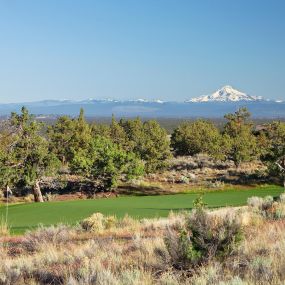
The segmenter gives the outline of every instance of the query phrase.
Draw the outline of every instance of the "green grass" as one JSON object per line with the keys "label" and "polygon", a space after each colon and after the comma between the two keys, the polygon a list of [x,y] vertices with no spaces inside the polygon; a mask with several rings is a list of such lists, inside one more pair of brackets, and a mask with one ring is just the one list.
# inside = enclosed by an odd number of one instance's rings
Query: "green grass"
{"label": "green grass", "polygon": [[[176,211],[181,210],[190,210],[193,204],[193,200],[197,197],[198,193],[188,193],[186,194],[165,195],[157,196],[148,196],[136,197],[132,196],[106,199],[88,200],[82,200],[59,202],[35,203],[13,205],[9,207],[9,219],[8,223],[13,234],[19,234],[29,229],[33,229],[40,224],[47,225],[62,223],[74,224],[79,221],[95,212],[101,212],[107,215],[115,215],[122,218],[126,213],[136,218],[162,217],[167,216],[170,210]],[[268,195],[277,196],[284,191],[282,187],[276,186],[265,186],[247,190],[230,190],[205,193],[204,200],[210,207],[237,206],[246,204],[247,198],[253,196],[259,196],[263,197]],[[5,206],[0,206],[0,217],[5,215]]]}

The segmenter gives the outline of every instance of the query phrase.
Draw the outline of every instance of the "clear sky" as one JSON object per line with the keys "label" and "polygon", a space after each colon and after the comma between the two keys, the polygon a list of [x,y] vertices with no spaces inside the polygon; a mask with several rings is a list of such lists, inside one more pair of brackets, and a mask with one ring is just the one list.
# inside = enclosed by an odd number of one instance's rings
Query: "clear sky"
{"label": "clear sky", "polygon": [[285,99],[285,0],[116,0],[32,0],[18,0],[8,1],[0,0],[0,102],[18,102],[48,99],[74,99],[78,100],[90,98],[145,99],[182,100],[210,93],[224,85],[230,85],[249,94],[268,98]]}

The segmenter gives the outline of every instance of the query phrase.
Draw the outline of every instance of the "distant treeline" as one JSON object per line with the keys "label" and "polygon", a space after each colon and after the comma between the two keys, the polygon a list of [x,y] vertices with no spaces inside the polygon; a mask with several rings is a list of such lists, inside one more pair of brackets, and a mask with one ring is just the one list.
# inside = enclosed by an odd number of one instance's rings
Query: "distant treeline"
{"label": "distant treeline", "polygon": [[[141,117],[141,121],[155,120],[166,130],[168,134],[171,134],[181,123],[186,122],[191,122],[196,120],[200,118],[196,118],[191,117],[187,118],[147,118]],[[86,121],[89,123],[95,123],[99,124],[108,125],[111,123],[112,119],[111,117],[98,117],[86,117]],[[55,123],[59,116],[52,115],[48,116],[42,116],[40,115],[35,117],[37,120],[43,122],[47,125],[51,125]],[[271,123],[276,120],[264,118],[252,118],[251,120],[254,126],[262,125]],[[225,118],[210,118],[205,120],[207,120],[212,122],[216,126],[220,129],[222,129],[227,121]],[[0,121],[8,120],[8,117],[6,116],[0,116]],[[278,121],[285,122],[285,118],[279,118]],[[124,119],[135,119],[135,117],[130,118]],[[199,119],[203,119],[202,117]]]}

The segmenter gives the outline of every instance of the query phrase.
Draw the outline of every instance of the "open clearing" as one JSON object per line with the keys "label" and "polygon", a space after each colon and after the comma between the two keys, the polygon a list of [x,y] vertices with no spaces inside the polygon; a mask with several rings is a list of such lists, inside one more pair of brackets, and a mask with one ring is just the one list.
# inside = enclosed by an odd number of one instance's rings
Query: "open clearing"
{"label": "open clearing", "polygon": [[[9,206],[9,223],[12,233],[16,234],[20,234],[29,229],[33,229],[40,224],[47,225],[62,223],[74,224],[95,212],[100,212],[106,215],[115,215],[118,217],[122,217],[127,214],[136,218],[142,218],[163,217],[168,215],[169,211],[188,210],[192,209],[193,201],[198,195],[197,193],[188,193],[186,194],[165,195],[134,197],[136,196],[91,200],[82,200],[58,202],[37,203],[21,204]],[[209,207],[238,206],[246,204],[247,198],[253,196],[258,196],[263,197],[268,195],[277,196],[285,190],[281,187],[277,186],[260,186],[262,187],[252,188],[248,190],[237,190],[215,191],[205,193],[204,200]],[[0,208],[0,217],[5,218],[5,205]]]}

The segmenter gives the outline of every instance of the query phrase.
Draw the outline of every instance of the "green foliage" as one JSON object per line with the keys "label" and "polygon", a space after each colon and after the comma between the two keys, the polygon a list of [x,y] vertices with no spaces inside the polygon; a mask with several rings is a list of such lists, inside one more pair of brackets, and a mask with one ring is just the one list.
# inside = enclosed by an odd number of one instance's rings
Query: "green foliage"
{"label": "green foliage", "polygon": [[178,233],[175,231],[169,229],[166,234],[164,238],[164,242],[165,244],[171,259],[171,264],[177,269],[181,270],[188,269],[197,265],[201,259],[201,253],[194,249],[193,245],[190,238],[189,233],[186,229],[181,229]]}
{"label": "green foliage", "polygon": [[130,150],[134,150],[138,152],[139,152],[145,138],[144,139],[143,128],[143,123],[140,118],[138,118],[131,120],[132,119],[126,120],[124,119],[120,120],[120,124],[123,128],[126,134],[127,138],[129,142],[129,146]]}
{"label": "green foliage", "polygon": [[259,152],[257,146],[257,142],[256,138],[253,133],[253,127],[252,123],[248,121],[250,117],[250,114],[246,108],[241,108],[233,114],[229,114],[225,115],[227,122],[224,129],[224,132],[228,139],[227,139],[230,147],[230,151],[228,153],[228,158],[234,161],[235,165],[238,166],[242,162],[251,161],[259,157]]}
{"label": "green foliage", "polygon": [[207,204],[204,202],[203,198],[203,194],[200,194],[193,202],[193,208],[197,210],[201,210],[205,208],[206,208]]}
{"label": "green foliage", "polygon": [[61,161],[63,164],[71,159],[72,155],[70,144],[73,133],[73,122],[70,117],[66,116],[61,116],[56,122],[56,123],[48,128],[48,137],[50,141],[50,151],[57,155],[57,156]]}
{"label": "green foliage", "polygon": [[[97,180],[103,181],[104,187],[109,189],[115,186],[120,177],[128,179],[134,176],[142,175],[144,167],[148,172],[158,170],[165,167],[167,158],[171,156],[169,141],[166,133],[155,120],[142,123],[141,119],[116,121],[113,116],[110,126],[89,125],[84,118],[84,112],[80,109],[80,115],[73,119],[67,116],[60,117],[47,131],[47,137],[42,135],[43,126],[32,117],[24,107],[20,115],[13,113],[10,120],[10,124],[13,131],[13,142],[6,143],[3,134],[0,138],[4,145],[0,147],[0,161],[2,165],[0,169],[3,184],[19,181],[26,185],[31,185],[42,176],[59,166],[59,160],[63,166],[75,173]],[[12,152],[8,146],[12,146]]]}
{"label": "green foliage", "polygon": [[158,170],[163,169],[167,164],[167,159],[171,157],[170,144],[166,131],[162,128],[160,126],[157,122],[153,120],[142,122],[139,118],[126,120],[123,119],[118,122],[113,118],[109,129],[109,133],[108,137],[115,143],[121,146],[124,150],[133,152],[142,160],[145,162],[145,168],[146,172],[154,172]]}
{"label": "green foliage", "polygon": [[91,125],[91,133],[92,137],[99,136],[100,136],[111,139],[111,134],[110,127],[109,125],[101,124],[97,124],[93,122]]}
{"label": "green foliage", "polygon": [[197,211],[189,218],[187,227],[191,234],[191,240],[193,244],[194,249],[200,252],[204,259],[219,258],[223,258],[229,255],[236,249],[236,245],[240,242],[242,238],[242,234],[241,225],[235,216],[226,216],[212,215],[204,211]]}
{"label": "green foliage", "polygon": [[227,149],[227,140],[224,140],[219,131],[211,122],[203,120],[198,120],[193,122],[185,122],[180,125],[175,129],[171,139],[171,144],[176,154],[181,155],[194,155],[200,153],[206,153],[216,158],[223,159]]}
{"label": "green foliage", "polygon": [[127,141],[127,137],[124,129],[116,120],[114,116],[112,116],[112,120],[110,126],[110,137],[114,143],[115,143],[122,146],[122,147],[127,148],[128,143]]}
{"label": "green foliage", "polygon": [[49,141],[49,147],[51,152],[53,153],[61,160],[62,164],[68,164],[73,158],[76,152],[87,147],[88,142],[91,138],[91,128],[84,118],[84,112],[81,108],[79,118],[72,119],[67,116],[63,116],[58,119],[55,124],[49,127],[47,132]]}
{"label": "green foliage", "polygon": [[85,119],[84,115],[84,111],[85,110],[81,109],[78,118],[74,119],[73,121],[74,125],[74,129],[73,134],[71,138],[70,147],[73,154],[74,155],[77,151],[81,149],[85,149],[88,147],[90,139],[92,138],[91,134],[91,130],[90,126]]}
{"label": "green foliage", "polygon": [[176,268],[183,269],[190,269],[213,260],[213,259],[222,260],[234,253],[238,245],[242,239],[242,235],[241,224],[237,221],[236,217],[224,216],[209,214],[203,209],[195,210],[187,221],[186,228],[181,230],[178,234],[174,231],[169,231],[165,238],[165,243],[171,258],[172,263]]}
{"label": "green foliage", "polygon": [[266,160],[275,162],[276,161],[280,158],[285,155],[285,122],[275,121],[267,126],[267,128],[263,131],[262,135],[265,137],[264,140],[267,139],[266,152],[264,156],[262,158]]}
{"label": "green foliage", "polygon": [[134,152],[138,154],[142,160],[144,160],[146,163],[145,167],[147,172],[153,172],[157,170],[162,169],[167,165],[167,159],[171,158],[170,145],[170,140],[168,139],[166,131],[160,127],[160,126],[155,120],[151,120],[143,123],[143,140],[134,148]]}
{"label": "green foliage", "polygon": [[20,114],[12,113],[10,118],[11,130],[13,130],[13,142],[6,151],[5,153],[1,152],[1,171],[6,172],[6,181],[12,183],[20,182],[26,185],[32,185],[43,176],[52,173],[58,167],[58,162],[55,156],[48,151],[48,144],[45,138],[40,133],[42,126],[42,124],[36,121],[32,115],[30,115],[27,109],[23,107]]}
{"label": "green foliage", "polygon": [[241,107],[234,113],[230,113],[225,115],[224,117],[227,121],[226,125],[225,126],[225,133],[226,133],[231,137],[237,137],[240,133],[241,129],[245,126],[252,127],[252,123],[249,120],[251,115],[249,111],[248,111],[246,107]]}
{"label": "green foliage", "polygon": [[107,190],[112,188],[117,185],[118,180],[120,176],[124,175],[127,180],[143,174],[143,163],[136,157],[134,153],[124,151],[119,145],[115,144],[109,139],[98,136],[89,141],[87,148],[81,149],[75,153],[73,160],[71,162],[71,168],[73,172],[90,178],[99,180]]}
{"label": "green foliage", "polygon": [[285,122],[275,121],[270,124],[266,125],[262,131],[258,135],[258,145],[261,155],[261,160],[268,165],[269,173],[274,176],[281,176],[283,179],[283,184],[285,188]]}
{"label": "green foliage", "polygon": [[13,185],[17,179],[17,173],[16,169],[14,165],[18,165],[16,163],[16,157],[12,157],[16,154],[14,153],[10,150],[11,144],[7,145],[3,144],[3,140],[1,136],[0,145],[0,183],[1,187],[5,187],[8,185]]}

